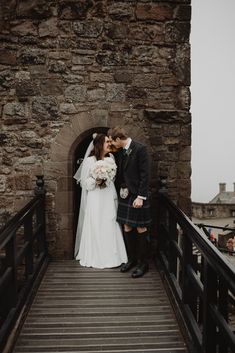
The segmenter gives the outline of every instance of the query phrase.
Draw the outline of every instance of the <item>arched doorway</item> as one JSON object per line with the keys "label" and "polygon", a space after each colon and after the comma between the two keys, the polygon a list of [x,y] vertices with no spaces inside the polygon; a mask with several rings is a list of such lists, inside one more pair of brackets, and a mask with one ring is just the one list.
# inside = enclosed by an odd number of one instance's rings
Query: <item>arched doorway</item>
{"label": "arched doorway", "polygon": [[45,186],[47,190],[47,208],[46,212],[47,224],[47,234],[48,250],[53,259],[73,259],[74,245],[80,198],[80,192],[73,177],[77,167],[77,160],[83,157],[89,143],[94,132],[106,132],[109,126],[113,125],[112,119],[108,119],[108,112],[103,110],[97,109],[93,111],[82,112],[74,115],[70,122],[61,129],[51,145],[50,154],[48,159],[44,161],[43,167],[45,179]]}
{"label": "arched doorway", "polygon": [[[108,128],[104,127],[101,127],[92,129],[89,130],[84,132],[83,135],[84,136],[77,145],[74,152],[73,165],[73,175],[74,175],[82,161],[87,149],[89,145],[92,140],[92,136],[95,132],[98,133],[102,133],[106,134]],[[81,188],[79,184],[77,183],[75,179],[74,178],[73,185],[73,238],[73,247],[74,249],[76,233],[78,220],[80,204],[81,196]]]}

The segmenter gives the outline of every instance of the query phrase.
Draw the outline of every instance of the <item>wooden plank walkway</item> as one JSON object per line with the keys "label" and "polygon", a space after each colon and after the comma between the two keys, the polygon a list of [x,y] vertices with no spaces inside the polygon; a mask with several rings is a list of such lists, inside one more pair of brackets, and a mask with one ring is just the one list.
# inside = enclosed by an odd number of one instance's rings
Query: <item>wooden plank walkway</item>
{"label": "wooden plank walkway", "polygon": [[153,264],[149,271],[144,277],[137,279],[132,279],[129,273],[120,273],[119,269],[110,269],[100,270],[82,267],[75,261],[62,261],[50,263],[25,322],[15,347],[14,353],[34,353],[45,352],[78,353],[82,352],[91,353],[103,352],[116,353],[184,353],[188,352],[176,321],[174,313],[167,297],[159,274]]}

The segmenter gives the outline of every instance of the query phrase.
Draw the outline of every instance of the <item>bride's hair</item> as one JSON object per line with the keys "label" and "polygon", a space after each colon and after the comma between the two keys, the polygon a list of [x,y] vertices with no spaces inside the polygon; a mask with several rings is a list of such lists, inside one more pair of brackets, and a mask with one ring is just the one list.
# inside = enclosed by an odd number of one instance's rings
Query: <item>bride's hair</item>
{"label": "bride's hair", "polygon": [[100,160],[102,156],[104,142],[105,142],[106,135],[104,134],[96,134],[96,135],[93,140],[94,147],[95,148],[91,151],[90,156],[95,156],[97,160]]}

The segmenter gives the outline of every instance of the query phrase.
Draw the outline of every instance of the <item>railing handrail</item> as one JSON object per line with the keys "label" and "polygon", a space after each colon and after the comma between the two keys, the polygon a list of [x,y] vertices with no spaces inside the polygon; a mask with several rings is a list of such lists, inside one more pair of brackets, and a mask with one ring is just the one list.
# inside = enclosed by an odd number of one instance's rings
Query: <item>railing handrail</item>
{"label": "railing handrail", "polygon": [[201,223],[195,223],[198,227],[202,226],[210,228],[220,229],[224,230],[235,231],[235,228],[230,227],[226,227],[220,226],[212,225]]}
{"label": "railing handrail", "polygon": [[[0,316],[1,320],[0,333],[0,350],[4,348],[11,331],[14,325],[19,324],[17,320],[21,312],[25,307],[27,302],[32,294],[32,288],[39,284],[39,275],[45,267],[48,262],[48,258],[45,231],[45,194],[43,176],[37,176],[35,192],[36,196],[25,205],[17,214],[12,217],[0,231],[0,249],[1,253],[0,262]],[[13,344],[12,338],[9,344]],[[15,332],[18,330],[12,330]]]}
{"label": "railing handrail", "polygon": [[[161,201],[167,203],[174,212],[180,219],[178,223],[183,227],[189,230],[189,233],[192,237],[193,241],[211,264],[216,268],[218,272],[224,275],[228,279],[226,280],[232,279],[231,280],[235,278],[235,269],[221,253],[211,242],[201,230],[196,228],[194,224],[187,215],[174,204],[166,195],[162,195]],[[235,280],[231,284],[235,292]]]}
{"label": "railing handrail", "polygon": [[32,200],[31,200],[18,212],[0,229],[0,250],[1,248],[1,244],[6,241],[6,239],[9,235],[10,233],[12,237],[14,233],[14,230],[18,228],[27,214],[33,211],[33,210],[41,199],[41,195],[36,195],[38,196],[34,196]]}
{"label": "railing handrail", "polygon": [[215,246],[208,238],[206,234],[193,223],[185,213],[181,210],[170,200],[165,190],[163,194],[160,190],[158,200],[158,234],[159,238],[158,257],[165,273],[165,277],[170,287],[176,305],[183,319],[185,330],[189,332],[190,337],[190,342],[193,342],[198,352],[209,353],[223,352],[234,351],[235,347],[235,341],[234,330],[229,321],[229,314],[233,315],[230,306],[235,295],[235,268]]}

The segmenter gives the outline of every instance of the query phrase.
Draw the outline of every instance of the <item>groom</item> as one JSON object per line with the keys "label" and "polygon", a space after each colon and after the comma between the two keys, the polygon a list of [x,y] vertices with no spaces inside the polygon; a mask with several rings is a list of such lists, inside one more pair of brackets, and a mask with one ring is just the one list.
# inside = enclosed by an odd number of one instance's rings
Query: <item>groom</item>
{"label": "groom", "polygon": [[118,171],[116,178],[116,186],[119,192],[119,199],[117,217],[117,221],[124,226],[124,239],[126,244],[128,257],[128,262],[122,265],[121,272],[126,272],[135,267],[132,273],[133,278],[142,277],[148,270],[147,254],[148,242],[148,228],[151,222],[148,190],[149,176],[149,158],[145,146],[131,139],[123,128],[119,127],[114,127],[107,132],[112,145],[120,150],[115,154]]}

